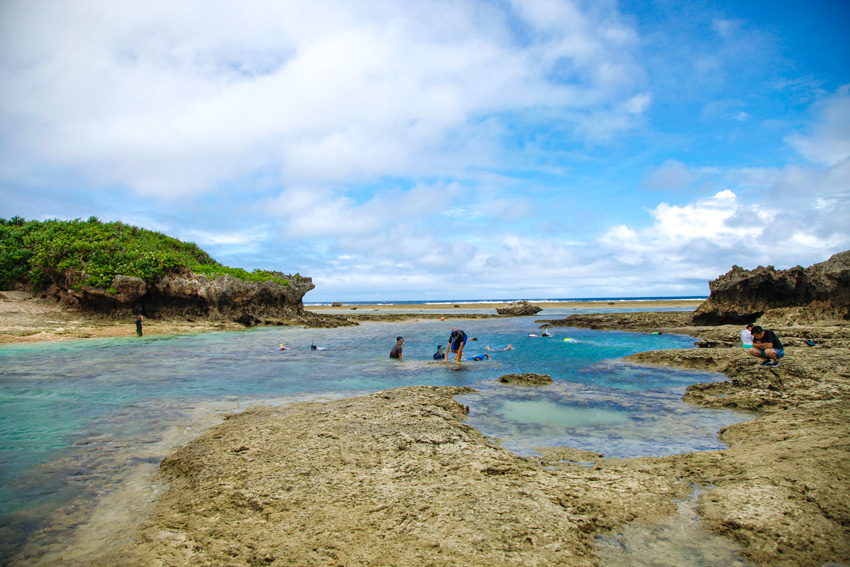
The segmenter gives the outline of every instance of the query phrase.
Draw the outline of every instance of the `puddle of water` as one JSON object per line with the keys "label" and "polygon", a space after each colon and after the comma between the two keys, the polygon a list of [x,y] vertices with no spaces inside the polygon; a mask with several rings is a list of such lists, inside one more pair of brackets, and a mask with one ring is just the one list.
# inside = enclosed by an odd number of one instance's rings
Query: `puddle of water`
{"label": "puddle of water", "polygon": [[678,502],[678,514],[653,525],[629,525],[621,532],[596,538],[601,567],[713,567],[717,566],[732,567],[755,567],[755,565],[740,556],[742,546],[729,538],[713,534],[700,528],[696,507],[699,497],[705,490],[695,489],[687,499]]}
{"label": "puddle of water", "polygon": [[525,423],[547,424],[578,427],[585,426],[622,424],[628,422],[628,417],[622,413],[598,408],[589,409],[564,406],[552,401],[545,400],[541,401],[506,401],[499,412],[504,419]]}

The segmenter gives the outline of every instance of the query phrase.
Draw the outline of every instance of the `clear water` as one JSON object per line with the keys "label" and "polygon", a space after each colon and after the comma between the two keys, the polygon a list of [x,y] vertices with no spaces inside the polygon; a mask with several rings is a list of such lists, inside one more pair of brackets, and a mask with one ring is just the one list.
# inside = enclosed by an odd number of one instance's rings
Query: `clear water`
{"label": "clear water", "polygon": [[[690,337],[567,329],[550,330],[554,337],[532,338],[527,335],[541,332],[530,318],[361,324],[358,328],[326,329],[277,328],[183,336],[110,339],[5,346],[0,349],[0,556],[11,556],[48,525],[71,507],[84,517],[86,507],[102,504],[135,482],[149,485],[159,461],[177,446],[191,439],[222,414],[256,403],[282,403],[295,399],[332,398],[412,385],[470,385],[480,391],[458,399],[471,407],[467,422],[520,454],[533,454],[534,447],[560,445],[593,450],[610,457],[662,455],[723,447],[715,434],[721,426],[750,418],[749,414],[694,408],[679,401],[687,384],[723,379],[717,374],[630,366],[617,359],[644,350],[692,347]],[[479,340],[467,343],[466,356],[484,353],[484,347],[514,346],[513,350],[489,353],[492,359],[458,365],[432,360],[436,345],[443,344],[455,325]],[[555,382],[550,386],[526,388],[496,383],[498,376],[514,372],[534,372],[551,375]],[[405,337],[404,361],[387,358],[397,334]],[[78,533],[84,520],[71,521]],[[58,532],[55,545],[68,536]],[[282,342],[289,350],[277,350]]]}

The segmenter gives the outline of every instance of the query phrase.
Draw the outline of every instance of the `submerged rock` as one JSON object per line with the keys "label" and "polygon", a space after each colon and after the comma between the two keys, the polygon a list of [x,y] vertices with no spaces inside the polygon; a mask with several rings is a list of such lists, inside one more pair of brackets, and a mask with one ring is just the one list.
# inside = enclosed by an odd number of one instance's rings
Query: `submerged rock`
{"label": "submerged rock", "polygon": [[502,383],[525,385],[544,385],[552,383],[553,381],[550,375],[546,375],[534,373],[523,373],[519,374],[507,374],[498,378],[498,381]]}

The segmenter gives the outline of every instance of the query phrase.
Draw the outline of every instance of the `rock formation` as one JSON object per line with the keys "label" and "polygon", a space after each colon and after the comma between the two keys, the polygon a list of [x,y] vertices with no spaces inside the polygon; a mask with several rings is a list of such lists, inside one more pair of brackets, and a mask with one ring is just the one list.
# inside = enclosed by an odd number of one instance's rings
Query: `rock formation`
{"label": "rock formation", "polygon": [[154,285],[149,285],[139,278],[118,275],[114,278],[111,289],[82,286],[78,289],[53,285],[47,293],[58,297],[65,306],[115,316],[125,316],[128,312],[142,314],[148,317],[176,317],[188,319],[202,318],[216,320],[233,320],[249,326],[270,320],[308,315],[303,306],[303,296],[315,287],[310,277],[275,274],[279,278],[286,280],[286,286],[269,281],[260,282],[244,281],[229,275],[225,275],[212,279],[189,272],[180,276],[166,276]]}
{"label": "rock formation", "polygon": [[524,300],[513,302],[504,307],[498,308],[496,310],[499,315],[519,316],[525,316],[538,314],[537,313],[543,309],[530,303],[527,301]]}
{"label": "rock formation", "polygon": [[534,373],[523,373],[519,374],[507,374],[497,378],[500,383],[516,384],[521,385],[543,385],[552,383],[553,381],[550,375],[546,375]]}
{"label": "rock formation", "polygon": [[772,266],[746,270],[738,266],[733,266],[732,270],[709,283],[710,297],[694,312],[694,323],[698,325],[738,324],[754,322],[767,313],[770,319],[795,320],[802,323],[813,318],[850,320],[850,250],[833,255],[826,261],[804,269],[799,266],[786,270],[777,270]]}

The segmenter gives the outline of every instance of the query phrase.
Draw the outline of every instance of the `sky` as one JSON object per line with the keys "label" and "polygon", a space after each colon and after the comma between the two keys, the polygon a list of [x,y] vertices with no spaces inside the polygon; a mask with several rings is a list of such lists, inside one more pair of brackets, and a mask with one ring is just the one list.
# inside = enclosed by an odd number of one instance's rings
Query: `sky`
{"label": "sky", "polygon": [[709,282],[733,268],[810,266],[850,246],[850,1],[505,0],[280,0],[224,1],[0,0],[0,217],[32,220],[88,218],[123,222],[194,242],[224,265],[310,276],[316,286],[303,301],[358,301],[709,296]]}

